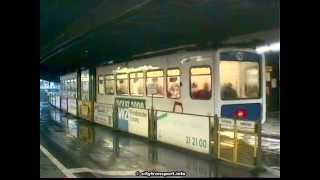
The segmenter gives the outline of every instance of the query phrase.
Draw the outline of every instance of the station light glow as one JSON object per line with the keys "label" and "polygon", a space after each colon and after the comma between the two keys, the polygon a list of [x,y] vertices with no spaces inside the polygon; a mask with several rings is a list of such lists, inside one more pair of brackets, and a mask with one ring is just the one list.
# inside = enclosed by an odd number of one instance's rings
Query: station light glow
{"label": "station light glow", "polygon": [[279,52],[280,50],[280,42],[276,42],[278,43],[274,43],[269,45],[257,47],[256,50],[258,53],[274,52]]}
{"label": "station light glow", "polygon": [[188,57],[181,59],[180,63],[182,64],[186,63],[190,61],[195,61],[199,62],[204,60],[205,59],[201,56],[191,56],[193,57]]}
{"label": "station light glow", "polygon": [[116,73],[128,73],[126,74],[133,72],[142,71],[146,71],[151,70],[158,69],[160,68],[155,66],[149,65],[144,65],[139,67],[133,68],[121,67],[117,67],[117,69],[115,70],[113,70],[114,75]]}

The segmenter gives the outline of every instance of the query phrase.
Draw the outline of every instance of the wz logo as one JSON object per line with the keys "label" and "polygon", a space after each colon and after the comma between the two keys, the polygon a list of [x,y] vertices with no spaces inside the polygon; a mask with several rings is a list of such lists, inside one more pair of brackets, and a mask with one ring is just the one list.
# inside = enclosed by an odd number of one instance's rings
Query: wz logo
{"label": "wz logo", "polygon": [[118,118],[122,120],[128,120],[129,119],[128,116],[129,113],[127,108],[118,108]]}

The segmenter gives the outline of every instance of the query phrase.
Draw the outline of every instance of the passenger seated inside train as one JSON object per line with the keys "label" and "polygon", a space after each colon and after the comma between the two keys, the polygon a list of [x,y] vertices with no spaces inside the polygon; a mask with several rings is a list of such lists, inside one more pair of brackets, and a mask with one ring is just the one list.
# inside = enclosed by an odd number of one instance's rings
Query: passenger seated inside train
{"label": "passenger seated inside train", "polygon": [[127,94],[128,93],[127,89],[128,91],[127,82],[127,81],[121,79],[120,81],[119,79],[119,83],[117,91],[118,94]]}
{"label": "passenger seated inside train", "polygon": [[177,83],[173,83],[175,84],[171,84],[171,86],[169,88],[167,94],[168,92],[168,97],[173,98],[179,98],[180,96],[180,85]]}
{"label": "passenger seated inside train", "polygon": [[231,83],[225,83],[227,84],[223,85],[221,92],[221,95],[222,99],[227,100],[237,99],[238,97],[236,90],[233,88]]}
{"label": "passenger seated inside train", "polygon": [[163,78],[154,77],[153,79],[152,77],[152,83],[156,88],[156,93],[153,95],[158,96],[163,96],[164,94],[163,88],[162,84]]}
{"label": "passenger seated inside train", "polygon": [[192,98],[197,99],[210,99],[211,95],[211,92],[209,84],[207,83],[208,82],[204,83],[202,88],[200,89],[198,89],[198,84],[194,83],[192,85]]}

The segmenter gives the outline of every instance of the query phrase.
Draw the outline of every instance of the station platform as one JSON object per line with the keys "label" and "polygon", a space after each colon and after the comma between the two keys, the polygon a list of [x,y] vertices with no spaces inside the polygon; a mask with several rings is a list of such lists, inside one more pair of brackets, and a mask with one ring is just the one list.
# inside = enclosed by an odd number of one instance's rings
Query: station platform
{"label": "station platform", "polygon": [[66,177],[51,161],[44,153],[40,151],[40,178],[64,178]]}
{"label": "station platform", "polygon": [[[213,160],[195,153],[165,145],[160,143],[150,142],[148,140],[121,132],[68,115],[52,107],[45,101],[40,104],[40,146],[50,153],[50,159],[40,151],[41,177],[137,177],[135,172],[152,171],[162,172],[181,171],[185,172],[187,177],[280,177],[280,140],[270,137],[266,137],[262,138],[263,156],[263,162],[267,170],[261,173],[252,172],[251,169],[221,161]],[[59,169],[51,166],[57,166],[57,163],[51,163],[47,162],[53,158],[54,162],[58,162]]]}

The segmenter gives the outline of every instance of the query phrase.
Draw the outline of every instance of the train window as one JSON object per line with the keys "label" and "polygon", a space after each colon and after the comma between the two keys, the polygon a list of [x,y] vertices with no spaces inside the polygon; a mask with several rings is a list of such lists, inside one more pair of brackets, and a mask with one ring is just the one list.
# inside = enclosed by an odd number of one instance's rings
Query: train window
{"label": "train window", "polygon": [[67,91],[70,91],[71,89],[71,80],[67,80]]}
{"label": "train window", "polygon": [[73,85],[74,87],[73,79],[70,79],[69,82],[70,86],[69,90],[72,92],[74,90]]}
{"label": "train window", "polygon": [[176,99],[180,98],[181,94],[180,79],[180,70],[178,69],[168,69],[167,72],[167,97],[170,98]]}
{"label": "train window", "polygon": [[89,92],[89,73],[84,73],[81,77],[81,88],[83,92]]}
{"label": "train window", "polygon": [[69,84],[69,96],[72,96],[73,88],[73,80],[71,79],[68,80]]}
{"label": "train window", "polygon": [[117,78],[116,91],[118,95],[128,95],[129,91],[128,82],[128,74],[117,74]]}
{"label": "train window", "polygon": [[72,91],[76,91],[76,83],[75,79],[72,79]]}
{"label": "train window", "polygon": [[105,92],[104,77],[102,76],[98,76],[98,93],[102,95],[106,94],[105,93]]}
{"label": "train window", "polygon": [[[164,97],[164,74],[163,70],[155,70],[153,71],[148,71],[147,74],[146,85],[147,87],[151,86],[151,85],[155,87],[156,91],[156,93],[152,95],[155,97]],[[147,90],[147,94],[148,96],[152,96],[151,92],[148,92],[148,87]]]}
{"label": "train window", "polygon": [[135,96],[143,96],[144,94],[144,79],[143,72],[138,72],[134,73],[130,73],[130,95]]}
{"label": "train window", "polygon": [[74,80],[74,84],[76,84],[74,86],[76,92],[77,90],[77,78],[75,78]]}
{"label": "train window", "polygon": [[260,93],[260,87],[259,78],[260,80],[259,71],[259,63],[251,61],[252,62],[246,61],[226,61],[220,61],[220,71],[221,93],[221,100],[248,99],[259,98]]}
{"label": "train window", "polygon": [[69,88],[69,92],[72,92],[73,88],[73,80],[71,79],[68,80]]}
{"label": "train window", "polygon": [[77,82],[75,77],[73,80],[73,95],[76,99],[77,97]]}
{"label": "train window", "polygon": [[73,81],[71,78],[69,81],[69,96],[72,96],[73,88]]}
{"label": "train window", "polygon": [[207,100],[211,98],[212,91],[211,80],[212,82],[211,69],[209,66],[204,66],[206,67],[193,67],[192,66],[190,76],[191,74],[190,80],[191,82],[190,86],[191,90],[190,89],[191,94],[191,98],[194,99]]}
{"label": "train window", "polygon": [[108,95],[113,95],[114,93],[115,88],[114,75],[106,75],[105,78],[105,93]]}
{"label": "train window", "polygon": [[62,80],[62,90],[65,91],[65,82],[66,81]]}

